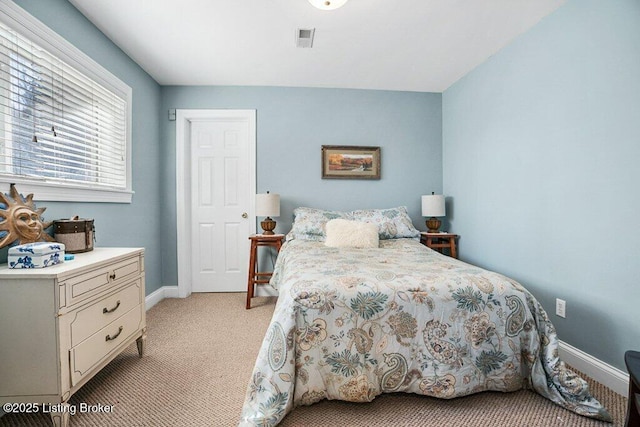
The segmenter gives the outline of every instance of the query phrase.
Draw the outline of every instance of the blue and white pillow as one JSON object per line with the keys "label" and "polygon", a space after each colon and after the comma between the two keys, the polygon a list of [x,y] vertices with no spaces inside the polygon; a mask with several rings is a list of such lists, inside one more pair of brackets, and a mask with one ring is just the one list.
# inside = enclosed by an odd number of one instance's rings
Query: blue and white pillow
{"label": "blue and white pillow", "polygon": [[405,206],[395,208],[385,209],[374,209],[358,210],[349,212],[331,211],[305,207],[299,207],[294,210],[294,220],[292,229],[287,236],[287,241],[292,239],[318,241],[326,241],[326,223],[333,219],[342,219],[376,224],[378,228],[379,239],[418,238],[421,234],[413,225]]}
{"label": "blue and white pillow", "polygon": [[371,223],[375,223],[378,227],[379,239],[416,238],[420,236],[420,232],[415,228],[409,216],[405,206],[387,209],[376,209],[358,210],[350,212],[351,219],[357,221]]}
{"label": "blue and white pillow", "polygon": [[326,237],[326,232],[325,228],[327,222],[333,219],[350,219],[347,212],[331,211],[305,207],[299,207],[294,210],[294,220],[292,229],[287,236],[287,240],[296,239],[301,240],[324,241]]}

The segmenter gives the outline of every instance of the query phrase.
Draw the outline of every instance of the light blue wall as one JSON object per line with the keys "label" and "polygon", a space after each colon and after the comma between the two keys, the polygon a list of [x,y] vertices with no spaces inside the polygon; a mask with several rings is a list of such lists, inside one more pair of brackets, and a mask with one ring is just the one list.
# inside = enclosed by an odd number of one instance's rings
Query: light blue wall
{"label": "light blue wall", "polygon": [[[278,220],[281,233],[289,230],[293,208],[300,205],[339,209],[408,206],[415,225],[425,229],[419,210],[419,195],[434,191],[448,194],[448,223],[460,236],[461,258],[514,277],[528,287],[552,314],[556,296],[567,301],[567,320],[551,315],[563,340],[621,369],[623,350],[640,347],[640,318],[636,306],[640,300],[637,214],[640,210],[640,192],[636,189],[640,175],[640,4],[635,0],[572,0],[442,94],[350,90],[243,87],[160,87],[65,0],[15,0],[21,6],[133,87],[133,185],[136,192],[132,204],[44,203],[46,220],[78,215],[96,220],[98,246],[144,246],[147,250],[147,294],[163,285],[177,285],[176,252],[175,123],[167,120],[168,108],[226,108],[258,110],[257,191],[278,191],[282,196],[282,215]],[[321,180],[320,175],[320,145],[378,145],[382,147],[382,179],[378,181]],[[6,261],[6,249],[0,252],[0,262]]]}
{"label": "light blue wall", "polygon": [[[168,109],[255,109],[257,113],[257,190],[277,192],[281,194],[281,211],[277,231],[285,233],[290,229],[293,209],[298,205],[337,210],[407,206],[416,226],[424,230],[424,219],[420,215],[420,196],[429,191],[442,192],[441,94],[381,91],[262,87],[162,87],[163,130],[162,134],[164,179],[163,226],[168,240],[176,241],[175,122],[166,120]],[[364,145],[381,147],[381,180],[321,180],[321,145]],[[177,284],[176,251],[174,246],[168,246],[163,258],[164,276],[168,284]]]}
{"label": "light blue wall", "polygon": [[[640,4],[637,0],[572,0],[443,93],[443,143],[444,193],[452,197],[456,212],[450,220],[453,230],[461,235],[460,248],[463,259],[512,276],[530,289],[551,315],[561,339],[602,360],[624,370],[623,351],[640,347],[640,228],[637,223],[640,206]],[[554,315],[556,297],[567,300],[567,319]]]}
{"label": "light blue wall", "polygon": [[[164,240],[161,233],[159,208],[161,204],[160,182],[161,172],[160,167],[160,86],[94,26],[66,0],[15,0],[17,4],[74,45],[133,88],[133,128],[132,132],[133,150],[133,188],[135,192],[132,204],[72,203],[36,202],[37,207],[47,207],[44,216],[46,220],[69,218],[74,215],[95,220],[96,232],[96,246],[133,246],[146,248],[146,289],[147,295],[162,285],[160,261],[160,246]],[[6,248],[0,252],[0,262],[6,262]],[[0,191],[9,192],[8,187]]]}

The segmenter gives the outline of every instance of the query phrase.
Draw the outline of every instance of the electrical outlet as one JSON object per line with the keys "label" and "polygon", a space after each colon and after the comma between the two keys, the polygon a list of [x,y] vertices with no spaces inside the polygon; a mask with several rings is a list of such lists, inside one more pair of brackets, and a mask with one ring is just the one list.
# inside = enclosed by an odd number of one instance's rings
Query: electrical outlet
{"label": "electrical outlet", "polygon": [[566,301],[561,299],[556,298],[556,315],[563,318],[566,318]]}

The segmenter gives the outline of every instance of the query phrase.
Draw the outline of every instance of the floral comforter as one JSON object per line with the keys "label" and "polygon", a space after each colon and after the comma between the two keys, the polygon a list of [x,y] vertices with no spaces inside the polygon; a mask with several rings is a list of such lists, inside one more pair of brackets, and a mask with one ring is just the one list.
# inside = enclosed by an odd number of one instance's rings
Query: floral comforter
{"label": "floral comforter", "polygon": [[291,240],[284,245],[278,257],[271,283],[279,292],[279,298],[249,384],[240,422],[243,426],[274,426],[295,406],[312,404],[324,399],[336,399],[354,402],[366,402],[385,392],[407,392],[443,398],[452,398],[488,390],[507,392],[529,387],[559,405],[579,414],[607,421],[612,419],[600,403],[590,395],[585,381],[567,369],[559,358],[556,332],[546,313],[536,299],[518,283],[506,277],[442,255],[411,239],[381,240],[378,249],[330,249],[321,242]]}

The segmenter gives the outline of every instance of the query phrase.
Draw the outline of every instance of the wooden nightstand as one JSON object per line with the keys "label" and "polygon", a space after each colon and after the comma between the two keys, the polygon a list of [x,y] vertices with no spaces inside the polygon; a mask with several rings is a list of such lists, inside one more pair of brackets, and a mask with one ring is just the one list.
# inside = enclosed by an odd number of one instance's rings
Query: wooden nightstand
{"label": "wooden nightstand", "polygon": [[256,234],[248,237],[251,241],[250,252],[250,257],[247,294],[246,305],[246,309],[250,309],[251,302],[251,298],[253,298],[256,284],[267,284],[273,272],[259,272],[257,256],[258,248],[263,246],[270,247],[274,247],[278,253],[282,245],[284,234],[275,234],[271,235]]}
{"label": "wooden nightstand", "polygon": [[449,233],[436,233],[420,232],[421,236],[420,240],[422,244],[426,245],[428,247],[436,250],[444,254],[443,249],[449,249],[449,255],[454,258],[458,258],[456,242],[458,235]]}

